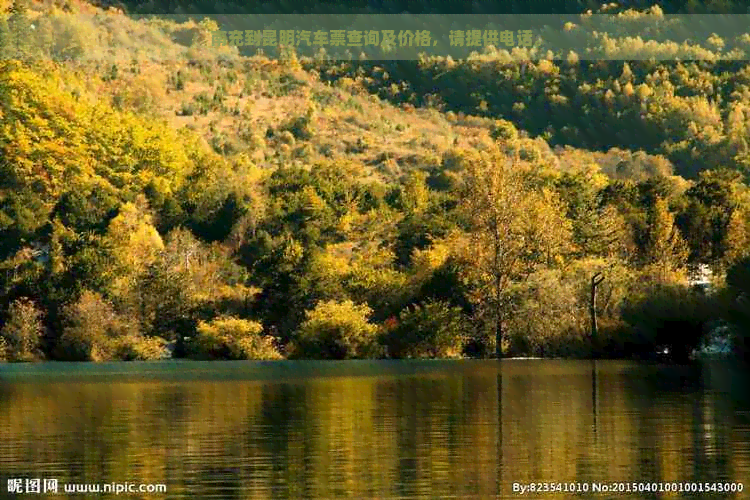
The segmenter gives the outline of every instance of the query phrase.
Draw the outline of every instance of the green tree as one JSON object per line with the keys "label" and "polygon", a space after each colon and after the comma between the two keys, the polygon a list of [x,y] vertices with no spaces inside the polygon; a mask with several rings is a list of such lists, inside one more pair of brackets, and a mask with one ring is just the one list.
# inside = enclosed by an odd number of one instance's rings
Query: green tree
{"label": "green tree", "polygon": [[606,180],[595,181],[596,176],[592,176],[590,172],[565,172],[557,179],[555,186],[567,208],[567,216],[572,222],[573,240],[580,256],[587,255],[606,257],[626,254],[631,242],[629,231],[624,219],[612,204],[602,203],[598,183]]}
{"label": "green tree", "polygon": [[457,358],[462,356],[463,349],[467,339],[467,319],[462,313],[460,308],[441,301],[428,301],[408,307],[401,312],[397,320],[386,322],[387,328],[382,341],[386,345],[388,356],[396,358]]}
{"label": "green tree", "polygon": [[24,60],[31,56],[33,47],[32,43],[34,39],[33,34],[32,24],[28,16],[29,7],[28,0],[15,0],[10,10],[10,16],[7,23],[10,34],[10,55],[12,58]]}
{"label": "green tree", "polygon": [[690,246],[690,261],[725,266],[742,257],[747,250],[748,235],[747,230],[747,216],[746,187],[741,184],[739,174],[725,170],[720,170],[715,172],[704,172],[699,179],[685,194],[687,205],[678,218],[678,223]]}
{"label": "green tree", "polygon": [[726,278],[728,306],[727,311],[727,318],[734,326],[738,334],[736,338],[736,347],[738,354],[746,359],[750,351],[750,258],[745,257],[734,263],[728,270]]}
{"label": "green tree", "polygon": [[0,10],[0,61],[4,60],[9,58],[11,54],[11,48],[12,40],[9,26],[3,15]]}
{"label": "green tree", "polygon": [[622,317],[634,329],[630,340],[630,355],[652,355],[657,347],[667,347],[671,355],[676,361],[685,362],[707,332],[710,324],[720,318],[722,310],[714,297],[702,295],[689,289],[688,285],[678,284],[656,284],[647,287],[637,296],[631,297],[625,304],[622,310]]}

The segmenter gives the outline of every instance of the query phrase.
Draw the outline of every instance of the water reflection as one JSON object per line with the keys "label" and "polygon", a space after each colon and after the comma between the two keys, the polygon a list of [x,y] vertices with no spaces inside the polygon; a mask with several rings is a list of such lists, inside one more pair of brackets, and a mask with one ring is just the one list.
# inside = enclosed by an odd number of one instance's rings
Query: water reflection
{"label": "water reflection", "polygon": [[[747,481],[750,476],[750,406],[747,374],[723,362],[677,368],[604,361],[536,361],[408,363],[372,362],[265,364],[234,363],[112,364],[96,368],[62,364],[51,367],[2,367],[0,371],[0,494],[4,496],[7,478],[54,477],[62,483],[138,482],[167,484],[169,492],[162,498],[405,498],[515,498],[511,484],[538,481],[572,482],[649,481]],[[744,484],[748,491],[735,495],[712,494],[711,498],[750,498],[750,484]],[[667,498],[668,494],[640,493],[616,498]],[[571,498],[570,494],[545,494],[543,498]],[[609,498],[600,494],[581,494],[581,498]]]}

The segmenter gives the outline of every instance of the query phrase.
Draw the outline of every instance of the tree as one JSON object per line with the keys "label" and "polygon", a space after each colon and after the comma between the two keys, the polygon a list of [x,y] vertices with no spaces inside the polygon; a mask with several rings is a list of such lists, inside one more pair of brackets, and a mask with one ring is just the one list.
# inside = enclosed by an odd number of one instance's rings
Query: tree
{"label": "tree", "polygon": [[31,361],[38,358],[41,354],[39,350],[40,342],[43,332],[42,313],[29,298],[21,298],[14,301],[9,307],[7,320],[0,331],[0,336],[3,340],[4,348],[4,357],[10,361]]}
{"label": "tree", "polygon": [[744,257],[735,263],[728,269],[726,278],[729,303],[728,304],[728,319],[735,327],[738,334],[736,340],[736,349],[740,356],[747,356],[750,352],[750,258]]}
{"label": "tree", "polygon": [[99,294],[85,289],[77,301],[63,308],[63,332],[56,346],[56,354],[59,359],[79,361],[140,360],[162,359],[170,356],[165,340],[157,337],[144,337],[133,319],[119,313],[112,304]]}
{"label": "tree", "polygon": [[627,301],[622,310],[622,318],[633,327],[634,332],[631,338],[630,355],[652,355],[659,346],[667,347],[672,359],[681,362],[686,362],[692,350],[698,347],[710,324],[720,318],[721,310],[714,298],[697,293],[684,284],[656,284],[646,287],[639,296],[633,297]]}
{"label": "tree", "polygon": [[665,199],[657,198],[648,214],[648,232],[646,240],[645,264],[652,267],[664,282],[671,273],[683,269],[687,261],[688,253],[687,245],[678,230],[674,222],[674,217],[669,210]]}
{"label": "tree", "polygon": [[596,272],[591,278],[591,291],[589,307],[591,322],[591,341],[593,345],[598,342],[598,333],[597,310],[597,289],[605,279],[601,272]]}
{"label": "tree", "polygon": [[506,158],[482,154],[476,157],[467,166],[465,182],[461,208],[467,218],[469,237],[459,241],[459,249],[477,286],[478,299],[487,305],[494,315],[496,351],[497,357],[502,357],[503,333],[503,322],[508,311],[507,292],[510,284],[527,276],[540,264],[552,265],[567,251],[570,240],[570,223],[565,217],[558,199],[549,191],[531,188],[524,183],[523,163]]}
{"label": "tree", "polygon": [[579,255],[594,255],[604,257],[626,254],[631,239],[624,219],[611,204],[603,203],[599,185],[606,182],[599,173],[582,171],[573,173],[565,172],[557,180],[555,186],[567,206],[567,216],[572,222],[573,239]]}
{"label": "tree", "polygon": [[430,198],[430,191],[426,184],[427,176],[425,172],[418,170],[413,170],[408,175],[406,181],[399,191],[398,204],[401,210],[411,215],[418,214],[427,208]]}
{"label": "tree", "polygon": [[145,273],[149,266],[155,262],[164,246],[162,239],[152,224],[152,218],[147,208],[145,198],[140,198],[137,203],[126,203],[121,206],[118,215],[110,221],[106,235],[106,240],[114,259],[116,278],[111,287],[110,292],[123,306],[134,307],[137,302],[137,284],[140,277]]}
{"label": "tree", "polygon": [[191,232],[182,228],[176,228],[167,235],[165,246],[139,276],[136,285],[135,303],[139,305],[136,311],[145,334],[176,341],[180,347],[184,336],[189,335],[198,320],[231,309],[235,312],[246,309],[250,290],[244,287],[247,276],[242,268],[231,261],[226,251],[217,245],[209,246],[196,239]]}
{"label": "tree", "polygon": [[398,358],[452,358],[461,357],[463,348],[466,341],[466,319],[460,309],[445,302],[428,300],[422,303],[411,306],[401,312],[398,318],[386,332],[383,341],[387,347],[388,356]]}
{"label": "tree", "polygon": [[690,246],[690,261],[725,266],[744,255],[747,247],[747,202],[744,193],[746,189],[740,181],[740,174],[723,170],[701,173],[700,179],[684,194],[688,204],[680,214],[677,221]]}
{"label": "tree", "polygon": [[0,12],[0,60],[7,59],[10,57],[12,40],[10,30],[6,20]]}
{"label": "tree", "polygon": [[31,55],[32,47],[33,33],[30,21],[28,17],[28,0],[15,0],[10,10],[11,15],[8,20],[8,26],[10,34],[10,57],[18,59],[26,59]]}
{"label": "tree", "polygon": [[65,325],[57,345],[57,356],[62,359],[77,361],[106,361],[116,359],[118,344],[128,335],[132,335],[136,331],[134,325],[130,324],[117,314],[112,305],[96,292],[85,290],[77,301],[65,307],[63,313]]}

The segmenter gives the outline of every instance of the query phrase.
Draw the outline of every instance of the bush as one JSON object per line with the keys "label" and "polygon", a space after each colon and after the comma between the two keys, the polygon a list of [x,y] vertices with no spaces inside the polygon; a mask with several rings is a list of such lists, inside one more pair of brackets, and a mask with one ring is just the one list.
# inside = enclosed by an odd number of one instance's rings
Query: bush
{"label": "bush", "polygon": [[272,339],[262,335],[262,326],[258,322],[232,317],[216,318],[209,322],[200,322],[197,328],[196,335],[187,341],[186,350],[188,357],[199,359],[224,359],[243,360],[248,359],[267,360],[282,359],[281,355],[274,345]]}
{"label": "bush", "polygon": [[171,354],[167,346],[167,341],[160,337],[145,337],[138,335],[130,335],[118,340],[115,350],[115,354],[116,358],[124,361],[143,361],[165,359],[170,358]]}
{"label": "bush", "polygon": [[193,98],[195,105],[195,112],[205,116],[213,107],[213,101],[211,97],[205,92],[197,93]]}
{"label": "bush", "polygon": [[493,125],[490,132],[490,136],[497,141],[504,141],[511,142],[518,138],[518,132],[515,127],[511,122],[504,120],[497,120]]}
{"label": "bush", "polygon": [[296,117],[292,119],[280,128],[280,131],[288,131],[298,140],[310,140],[314,135],[314,128],[313,124],[315,115],[315,111],[313,107],[310,107],[304,115]]}
{"label": "bush", "polygon": [[295,142],[295,136],[289,131],[284,131],[279,134],[279,139],[282,144],[286,144],[292,146],[294,146]]}
{"label": "bush", "polygon": [[197,107],[195,104],[187,102],[188,103],[182,103],[181,108],[176,114],[179,116],[192,116],[197,112]]}
{"label": "bush", "polygon": [[297,337],[292,349],[292,356],[299,358],[345,359],[378,357],[382,352],[377,342],[378,327],[367,320],[373,311],[366,305],[358,305],[349,300],[341,302],[333,301],[319,302],[313,310],[306,312],[306,319],[302,324],[297,332]]}
{"label": "bush", "polygon": [[124,339],[137,336],[137,330],[132,324],[119,316],[114,310],[111,304],[97,293],[86,290],[76,302],[64,308],[63,313],[65,326],[57,346],[57,354],[59,358],[74,361],[107,361],[117,359]]}
{"label": "bush", "polygon": [[467,339],[466,320],[462,314],[460,308],[441,301],[428,301],[408,308],[400,313],[398,320],[391,321],[386,323],[387,330],[382,341],[386,345],[389,356],[396,358],[460,358]]}
{"label": "bush", "polygon": [[0,359],[4,358],[8,361],[32,361],[41,357],[41,353],[39,349],[43,331],[42,314],[33,302],[27,298],[22,298],[13,302],[9,308],[7,321],[0,331],[0,338],[2,342],[0,346]]}

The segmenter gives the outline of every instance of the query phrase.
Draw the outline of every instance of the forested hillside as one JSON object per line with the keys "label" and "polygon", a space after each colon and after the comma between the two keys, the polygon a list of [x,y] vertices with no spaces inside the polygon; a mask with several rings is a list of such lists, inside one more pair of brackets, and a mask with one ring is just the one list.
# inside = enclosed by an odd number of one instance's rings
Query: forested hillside
{"label": "forested hillside", "polygon": [[[542,14],[579,14],[589,10],[595,10],[612,3],[599,0],[495,0],[479,2],[469,2],[458,0],[445,0],[438,2],[423,0],[410,1],[390,0],[359,0],[349,1],[344,4],[331,0],[308,3],[289,0],[238,2],[217,2],[213,0],[195,2],[181,1],[125,0],[118,2],[105,1],[96,4],[107,6],[116,4],[129,12],[156,14],[193,13],[200,14],[229,13],[275,13],[279,14],[316,13],[361,13],[398,14],[406,12],[414,14],[438,13],[445,14],[485,14],[489,13]],[[704,14],[747,13],[747,3],[736,0],[667,0],[657,4],[667,13]],[[617,3],[622,7],[643,10],[653,6],[654,2],[647,0],[629,0]]]}
{"label": "forested hillside", "polygon": [[[740,353],[746,344],[750,219],[748,136],[750,69],[744,60],[649,61],[512,60],[491,49],[466,60],[433,57],[415,61],[346,62],[290,57],[280,62],[210,43],[216,23],[197,17],[182,24],[158,19],[133,21],[127,11],[156,12],[160,4],[124,4],[125,12],[77,2],[5,5],[0,1],[0,225],[0,357],[10,361],[42,359],[92,360],[161,358],[173,348],[177,356],[214,359],[448,357],[506,355],[648,357],[660,346],[669,346],[678,358],[686,357],[712,327],[731,322]],[[690,288],[687,271],[698,265],[710,266],[716,276],[712,293]],[[675,12],[719,8],[719,2],[673,4]],[[569,2],[560,9],[575,13],[585,5]],[[592,279],[599,285],[592,309]],[[653,9],[629,17],[656,16]]]}

